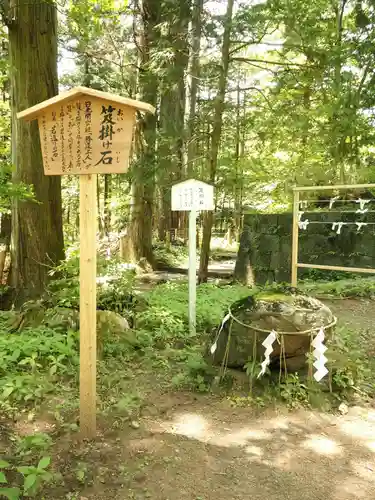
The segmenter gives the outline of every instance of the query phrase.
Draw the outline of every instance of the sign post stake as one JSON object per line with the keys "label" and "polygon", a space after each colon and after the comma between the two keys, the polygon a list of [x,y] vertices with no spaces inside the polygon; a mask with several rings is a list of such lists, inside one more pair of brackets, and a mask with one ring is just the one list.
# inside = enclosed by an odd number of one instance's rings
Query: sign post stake
{"label": "sign post stake", "polygon": [[191,210],[189,213],[189,238],[188,242],[189,256],[188,281],[189,285],[189,329],[190,335],[194,336],[196,332],[196,270],[197,266],[196,257],[196,224],[197,214],[196,210]]}
{"label": "sign post stake", "polygon": [[92,438],[96,432],[96,237],[97,215],[96,203],[97,185],[97,174],[80,175],[80,429],[82,438]]}
{"label": "sign post stake", "polygon": [[156,108],[146,103],[84,87],[76,87],[18,113],[17,118],[29,121],[38,120],[44,171],[45,175],[71,175],[78,174],[80,178],[80,429],[82,438],[94,438],[96,433],[96,280],[97,174],[122,173],[127,171],[137,110],[154,114]]}
{"label": "sign post stake", "polygon": [[189,255],[188,282],[189,296],[188,314],[190,335],[193,336],[196,334],[196,278],[197,271],[196,252],[196,223],[198,212],[204,210],[214,210],[214,190],[213,186],[194,179],[189,179],[173,186],[171,196],[172,210],[179,211],[189,212],[189,239],[188,243]]}

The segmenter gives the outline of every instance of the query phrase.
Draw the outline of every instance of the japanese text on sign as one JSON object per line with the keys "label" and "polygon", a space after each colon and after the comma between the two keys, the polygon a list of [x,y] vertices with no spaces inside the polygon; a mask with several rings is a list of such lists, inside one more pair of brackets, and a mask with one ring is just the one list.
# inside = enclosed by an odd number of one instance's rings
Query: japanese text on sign
{"label": "japanese text on sign", "polygon": [[214,206],[213,197],[213,186],[211,186],[202,182],[194,180],[189,180],[176,185],[172,187],[172,210],[185,211],[189,211],[193,210],[197,211],[204,210],[213,210]]}
{"label": "japanese text on sign", "polygon": [[76,173],[113,173],[126,171],[135,117],[134,110],[120,104],[107,102],[95,97],[85,96],[63,104],[57,104],[40,117],[40,135],[45,173],[51,175],[56,175]]}

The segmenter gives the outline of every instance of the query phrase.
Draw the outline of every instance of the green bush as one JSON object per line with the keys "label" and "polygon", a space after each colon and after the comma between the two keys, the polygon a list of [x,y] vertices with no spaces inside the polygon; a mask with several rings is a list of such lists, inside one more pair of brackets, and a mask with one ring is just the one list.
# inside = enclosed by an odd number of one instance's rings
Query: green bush
{"label": "green bush", "polygon": [[[188,324],[188,283],[174,283],[160,285],[145,295],[147,308],[135,317],[137,329],[152,331],[153,338],[166,340],[189,339]],[[250,294],[254,291],[247,287],[239,285],[229,286],[218,286],[210,284],[202,284],[197,289],[197,302],[196,306],[197,324],[197,335],[209,331],[219,324],[231,303]]]}
{"label": "green bush", "polygon": [[368,355],[368,349],[371,344],[371,335],[362,336],[357,332],[347,328],[338,328],[328,351],[327,357],[329,358],[328,367],[332,372],[333,384],[335,391],[346,393],[353,390],[374,396],[375,392],[375,363],[373,357]]}
{"label": "green bush", "polygon": [[314,295],[343,297],[366,297],[370,298],[375,297],[375,278],[358,278],[356,279],[342,279],[338,281],[309,281],[301,282],[299,288],[306,293]]}
{"label": "green bush", "polygon": [[33,328],[26,328],[20,333],[10,333],[3,323],[3,328],[0,329],[0,408],[9,409],[13,403],[24,403],[41,401],[46,394],[54,389],[53,383],[57,375],[62,376],[71,375],[76,372],[78,362],[77,335],[71,331],[64,334],[45,327]]}
{"label": "green bush", "polygon": [[[125,313],[131,308],[132,302],[132,296],[135,278],[135,270],[120,261],[100,258],[98,261],[97,278],[97,305],[98,309],[109,310],[119,313]],[[56,279],[51,281],[47,289],[47,294],[46,299],[50,306],[54,306],[79,309],[79,291],[80,287],[79,280],[79,255],[75,251],[63,262],[49,273]]]}
{"label": "green bush", "polygon": [[155,261],[158,266],[168,267],[172,268],[177,267],[186,261],[188,254],[188,250],[186,246],[182,245],[175,245],[171,244],[168,248],[163,242],[158,242],[153,245],[153,252]]}

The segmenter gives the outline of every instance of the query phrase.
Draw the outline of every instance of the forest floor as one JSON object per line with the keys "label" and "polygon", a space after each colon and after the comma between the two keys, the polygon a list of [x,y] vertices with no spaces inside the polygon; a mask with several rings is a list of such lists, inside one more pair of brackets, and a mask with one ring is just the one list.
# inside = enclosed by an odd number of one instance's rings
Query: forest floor
{"label": "forest floor", "polygon": [[[63,499],[80,500],[184,500],[340,500],[375,500],[375,405],[350,407],[344,414],[325,413],[301,408],[292,410],[278,404],[272,407],[262,408],[252,405],[234,405],[233,400],[221,394],[197,394],[162,390],[154,376],[134,370],[133,377],[150,377],[142,382],[147,388],[148,395],[135,420],[121,419],[112,414],[98,417],[99,435],[97,440],[90,442],[80,442],[75,433],[59,431],[56,421],[49,423],[49,415],[36,417],[34,421],[17,422],[17,433],[24,433],[57,431],[52,460],[55,468],[61,473],[65,483],[42,497],[51,500]],[[329,305],[340,319],[340,323],[356,329],[360,333],[372,329],[375,322],[375,308],[370,300],[330,300]],[[375,341],[368,351],[375,352]]]}

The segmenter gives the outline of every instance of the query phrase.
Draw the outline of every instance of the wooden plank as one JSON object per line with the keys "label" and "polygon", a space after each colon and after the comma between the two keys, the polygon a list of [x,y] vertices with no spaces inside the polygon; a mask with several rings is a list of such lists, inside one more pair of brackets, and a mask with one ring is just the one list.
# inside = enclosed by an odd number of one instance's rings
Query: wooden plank
{"label": "wooden plank", "polygon": [[293,187],[293,191],[298,192],[312,191],[331,190],[335,190],[356,189],[371,188],[375,188],[375,184],[355,184],[351,185],[343,185],[321,186],[317,186]]}
{"label": "wooden plank", "polygon": [[298,253],[299,227],[298,223],[299,207],[299,192],[295,191],[294,193],[293,208],[293,215],[292,238],[292,256],[291,283],[293,287],[297,287],[297,282],[298,270],[297,266],[298,260]]}
{"label": "wooden plank", "polygon": [[79,86],[64,92],[16,114],[18,119],[24,118],[22,119],[32,120],[43,114],[46,108],[57,104],[61,104],[69,101],[77,97],[85,95],[122,104],[136,109],[154,114],[156,109],[151,105],[147,103],[109,93]]}
{"label": "wooden plank", "polygon": [[45,175],[58,175],[112,173],[123,173],[127,171],[135,121],[135,109],[95,97],[86,96],[76,97],[66,103],[55,104],[47,108],[38,120]]}
{"label": "wooden plank", "polygon": [[362,273],[375,274],[375,269],[367,268],[344,267],[340,266],[322,265],[315,264],[297,263],[297,267],[300,268],[309,268],[314,269],[331,270],[340,271],[355,272]]}
{"label": "wooden plank", "polygon": [[80,182],[80,430],[83,438],[93,438],[96,433],[96,226],[97,222],[96,199],[97,182],[96,175],[80,175]]}

